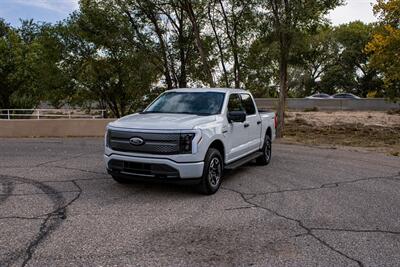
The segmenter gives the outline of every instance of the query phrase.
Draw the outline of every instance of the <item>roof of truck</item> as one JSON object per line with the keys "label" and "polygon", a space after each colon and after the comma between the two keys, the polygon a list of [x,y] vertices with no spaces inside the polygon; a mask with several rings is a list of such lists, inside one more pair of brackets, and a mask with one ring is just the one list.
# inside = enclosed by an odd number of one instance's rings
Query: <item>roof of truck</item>
{"label": "roof of truck", "polygon": [[220,92],[225,93],[229,92],[236,93],[242,93],[247,92],[248,94],[248,91],[241,89],[223,88],[181,88],[177,89],[174,89],[166,91],[169,92]]}

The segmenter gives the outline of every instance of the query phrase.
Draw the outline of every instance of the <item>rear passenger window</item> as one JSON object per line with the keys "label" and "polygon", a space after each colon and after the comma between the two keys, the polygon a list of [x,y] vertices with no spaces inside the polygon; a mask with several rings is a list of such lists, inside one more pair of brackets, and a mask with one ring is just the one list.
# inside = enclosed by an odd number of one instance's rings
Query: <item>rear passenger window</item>
{"label": "rear passenger window", "polygon": [[236,111],[243,111],[243,110],[240,97],[238,94],[233,94],[229,96],[228,109],[229,112]]}
{"label": "rear passenger window", "polygon": [[253,101],[250,95],[248,94],[241,94],[242,101],[242,105],[245,110],[247,115],[252,115],[256,114],[256,109]]}

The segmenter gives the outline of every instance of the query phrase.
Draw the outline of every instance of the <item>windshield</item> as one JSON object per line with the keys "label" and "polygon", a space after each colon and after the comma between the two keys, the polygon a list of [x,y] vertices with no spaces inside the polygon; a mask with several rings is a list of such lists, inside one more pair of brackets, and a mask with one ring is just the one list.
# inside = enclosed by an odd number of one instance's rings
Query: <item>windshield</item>
{"label": "windshield", "polygon": [[225,93],[215,92],[169,92],[162,95],[142,113],[167,113],[188,114],[201,115],[203,116],[219,114],[221,111],[225,95]]}

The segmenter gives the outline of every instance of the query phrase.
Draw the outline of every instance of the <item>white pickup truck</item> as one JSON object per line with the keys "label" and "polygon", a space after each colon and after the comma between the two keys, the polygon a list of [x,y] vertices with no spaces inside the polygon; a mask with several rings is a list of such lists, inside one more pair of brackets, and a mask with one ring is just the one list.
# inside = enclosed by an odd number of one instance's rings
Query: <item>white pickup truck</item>
{"label": "white pickup truck", "polygon": [[129,115],[111,123],[107,126],[105,141],[105,160],[108,172],[117,182],[124,183],[132,179],[137,179],[190,182],[196,183],[203,194],[213,194],[219,189],[222,179],[223,171],[227,169],[234,169],[252,160],[256,160],[257,164],[266,165],[271,161],[271,143],[275,139],[276,119],[275,113],[271,112],[259,113],[252,95],[248,91],[236,89],[177,89],[164,92],[156,99],[142,112],[135,114]]}

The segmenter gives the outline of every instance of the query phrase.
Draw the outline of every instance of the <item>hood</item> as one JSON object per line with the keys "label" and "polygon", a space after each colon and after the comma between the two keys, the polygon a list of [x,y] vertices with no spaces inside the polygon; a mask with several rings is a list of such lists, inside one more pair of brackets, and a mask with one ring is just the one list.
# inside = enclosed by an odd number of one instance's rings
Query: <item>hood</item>
{"label": "hood", "polygon": [[216,115],[208,116],[202,116],[183,114],[174,114],[146,113],[144,114],[137,114],[129,115],[120,119],[109,124],[109,126],[113,127],[124,128],[139,129],[152,130],[185,130],[192,129],[197,126],[203,124],[212,122],[216,120]]}

